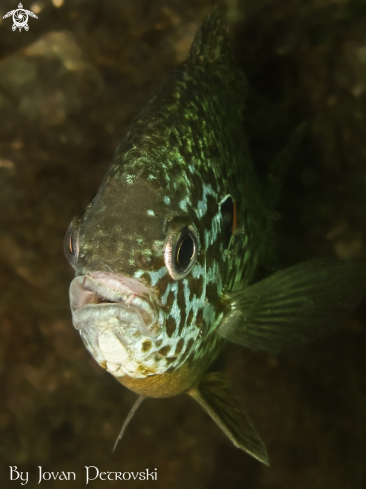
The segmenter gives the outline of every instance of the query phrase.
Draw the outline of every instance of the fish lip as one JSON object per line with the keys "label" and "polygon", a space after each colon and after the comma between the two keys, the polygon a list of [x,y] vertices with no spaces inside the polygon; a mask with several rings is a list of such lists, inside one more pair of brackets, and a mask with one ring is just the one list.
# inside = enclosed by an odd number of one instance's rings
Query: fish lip
{"label": "fish lip", "polygon": [[[130,317],[135,315],[142,334],[149,336],[157,336],[159,329],[158,312],[155,305],[156,301],[151,290],[142,283],[135,279],[127,277],[123,275],[111,272],[89,272],[84,275],[80,275],[74,278],[70,285],[70,305],[73,317],[73,322],[76,329],[80,330],[82,327],[78,325],[77,317],[88,310],[92,313],[92,309],[105,312],[119,310],[122,316],[124,311]],[[125,322],[132,322],[130,319]]]}

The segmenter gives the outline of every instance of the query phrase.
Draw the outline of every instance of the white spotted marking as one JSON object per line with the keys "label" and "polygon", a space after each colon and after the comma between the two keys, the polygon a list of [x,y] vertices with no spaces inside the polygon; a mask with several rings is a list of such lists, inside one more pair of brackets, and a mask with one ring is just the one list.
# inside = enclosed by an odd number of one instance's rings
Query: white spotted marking
{"label": "white spotted marking", "polygon": [[198,202],[197,207],[198,210],[196,211],[198,218],[201,218],[206,214],[207,210],[207,195],[211,195],[214,197],[218,196],[217,195],[210,184],[206,185],[207,184],[203,184],[203,199]]}
{"label": "white spotted marking", "polygon": [[163,266],[163,267],[156,271],[149,271],[139,270],[135,272],[134,277],[135,278],[141,278],[146,272],[150,277],[151,281],[151,285],[154,287],[162,277],[163,277],[167,274],[167,270],[165,266]]}
{"label": "white spotted marking", "polygon": [[184,211],[187,212],[188,210],[187,205],[188,199],[184,199],[179,203],[179,207]]}

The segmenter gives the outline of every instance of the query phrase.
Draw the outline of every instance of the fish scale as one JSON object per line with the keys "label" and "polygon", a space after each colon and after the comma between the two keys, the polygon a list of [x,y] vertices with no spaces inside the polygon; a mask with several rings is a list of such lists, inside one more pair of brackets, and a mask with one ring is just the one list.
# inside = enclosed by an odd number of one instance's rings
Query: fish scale
{"label": "fish scale", "polygon": [[[268,465],[266,449],[244,409],[221,372],[206,372],[228,340],[252,349],[276,352],[299,347],[333,332],[339,319],[355,307],[366,290],[366,265],[362,263],[321,260],[296,265],[252,284],[258,265],[264,263],[273,209],[267,209],[264,195],[275,196],[279,191],[270,184],[262,191],[252,165],[244,133],[243,115],[246,87],[245,77],[236,66],[222,19],[216,8],[195,36],[188,58],[136,117],[118,146],[96,196],[82,217],[73,220],[66,234],[64,244],[65,253],[77,274],[70,287],[70,299],[74,326],[78,329],[86,347],[99,364],[139,397],[127,418],[128,422],[144,397],[167,397],[187,392],[203,407],[235,445]],[[272,173],[269,180],[277,185],[279,178]],[[283,175],[283,168],[279,164],[278,175]]]}

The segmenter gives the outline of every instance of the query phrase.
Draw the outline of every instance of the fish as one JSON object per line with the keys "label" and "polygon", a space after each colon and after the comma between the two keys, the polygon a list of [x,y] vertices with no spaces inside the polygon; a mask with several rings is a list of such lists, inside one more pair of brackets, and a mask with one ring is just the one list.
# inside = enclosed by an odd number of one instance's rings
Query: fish
{"label": "fish", "polygon": [[64,239],[64,253],[76,272],[69,291],[73,325],[79,332],[84,345],[101,367],[111,374],[124,386],[138,395],[117,439],[117,443],[137,408],[145,398],[164,398],[186,393],[198,402],[236,446],[264,464],[269,464],[265,445],[225,375],[212,365],[228,341],[252,350],[278,353],[295,350],[333,333],[339,326],[341,320],[357,306],[366,291],[366,263],[354,260],[316,259],[279,270],[260,280],[255,277],[268,259],[275,202],[279,193],[285,163],[278,162],[270,172],[266,186],[260,183],[251,159],[244,128],[244,119],[247,82],[244,74],[236,65],[225,24],[216,7],[199,28],[186,59],[133,120],[118,146],[95,197],[83,213],[72,220]]}

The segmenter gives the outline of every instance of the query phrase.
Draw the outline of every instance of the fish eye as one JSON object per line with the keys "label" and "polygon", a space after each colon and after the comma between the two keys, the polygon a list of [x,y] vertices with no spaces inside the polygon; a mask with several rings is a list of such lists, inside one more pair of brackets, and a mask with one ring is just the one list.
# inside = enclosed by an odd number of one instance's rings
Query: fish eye
{"label": "fish eye", "polygon": [[168,239],[165,248],[164,257],[166,266],[171,277],[175,280],[179,280],[185,277],[191,270],[196,260],[198,252],[198,241],[197,234],[193,226],[182,226],[180,225],[171,227],[168,234]]}
{"label": "fish eye", "polygon": [[176,267],[184,271],[189,265],[191,259],[193,258],[195,250],[195,244],[193,239],[191,235],[187,232],[181,239],[177,247],[176,263]]}
{"label": "fish eye", "polygon": [[75,216],[71,222],[66,232],[64,239],[63,245],[64,253],[67,259],[71,265],[75,268],[79,253],[79,243],[78,238],[80,221],[82,216],[80,215]]}

